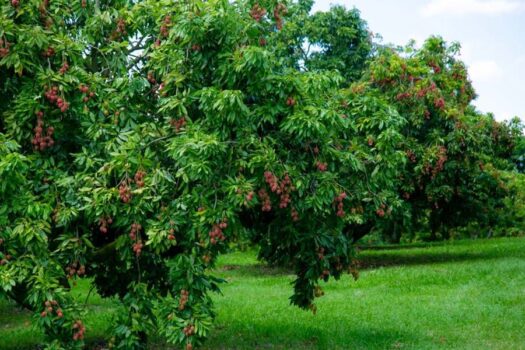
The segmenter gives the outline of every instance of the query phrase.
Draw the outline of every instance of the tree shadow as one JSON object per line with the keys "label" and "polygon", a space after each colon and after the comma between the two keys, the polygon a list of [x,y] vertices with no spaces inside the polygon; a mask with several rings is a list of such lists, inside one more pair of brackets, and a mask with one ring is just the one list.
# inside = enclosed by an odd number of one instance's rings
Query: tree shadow
{"label": "tree shadow", "polygon": [[503,258],[525,258],[525,251],[522,249],[497,249],[494,247],[489,247],[485,249],[476,251],[466,251],[467,248],[463,247],[460,251],[449,250],[431,251],[424,249],[415,250],[411,248],[405,249],[403,248],[395,250],[375,250],[363,251],[358,255],[359,269],[371,269],[381,267],[406,266],[456,262],[502,259]]}
{"label": "tree shadow", "polygon": [[[406,266],[456,262],[499,259],[512,257],[519,258],[525,258],[525,250],[518,246],[514,245],[492,246],[493,245],[479,246],[472,250],[469,241],[452,244],[450,242],[428,243],[394,246],[360,247],[357,259],[359,263],[359,269],[365,270],[383,267]],[[224,265],[216,270],[230,277],[239,277],[244,276],[257,277],[294,275],[293,268],[267,265],[263,262],[249,264],[236,264]]]}
{"label": "tree shadow", "polygon": [[300,325],[292,321],[283,321],[278,319],[270,324],[266,322],[252,322],[248,324],[245,320],[231,321],[226,325],[217,325],[202,348],[207,350],[230,349],[240,350],[249,349],[298,349],[304,350],[317,349],[394,349],[402,347],[404,343],[413,343],[418,339],[410,334],[397,331],[378,328],[369,328],[361,327],[346,320],[338,323],[339,331],[333,332],[329,326],[322,327]]}
{"label": "tree shadow", "polygon": [[502,257],[497,257],[492,254],[480,253],[458,253],[442,252],[440,253],[430,253],[413,255],[411,254],[384,254],[364,255],[358,256],[358,263],[359,269],[372,269],[382,267],[407,266],[432,264],[481,260],[494,259],[500,258]]}

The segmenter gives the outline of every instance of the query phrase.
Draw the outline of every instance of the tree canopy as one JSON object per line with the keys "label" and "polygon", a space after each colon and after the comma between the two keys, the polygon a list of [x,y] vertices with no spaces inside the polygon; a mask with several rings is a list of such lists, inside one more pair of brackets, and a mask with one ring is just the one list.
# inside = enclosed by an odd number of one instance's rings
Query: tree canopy
{"label": "tree canopy", "polygon": [[[69,294],[70,284],[80,278],[91,278],[100,296],[117,296],[121,306],[109,342],[121,349],[145,348],[150,332],[159,332],[167,341],[190,349],[200,344],[209,332],[215,315],[209,293],[219,290],[222,281],[209,272],[219,255],[240,239],[248,239],[260,248],[260,257],[268,262],[290,265],[296,274],[291,303],[315,311],[314,299],[323,294],[318,281],[338,278],[347,270],[357,278],[354,242],[376,228],[390,236],[399,234],[391,225],[409,226],[429,222],[433,233],[444,225],[459,225],[492,209],[506,196],[490,192],[504,187],[498,173],[512,153],[513,129],[475,111],[470,102],[475,95],[463,64],[456,58],[457,47],[434,37],[421,48],[399,53],[389,48],[374,49],[367,26],[357,11],[336,7],[325,13],[309,14],[311,2],[244,1],[92,0],[13,0],[2,3],[0,18],[0,95],[2,102],[0,134],[0,293],[35,312],[35,320],[46,332],[48,348],[82,348],[85,329],[82,319],[85,311]],[[313,52],[304,51],[307,44],[316,48]]]}

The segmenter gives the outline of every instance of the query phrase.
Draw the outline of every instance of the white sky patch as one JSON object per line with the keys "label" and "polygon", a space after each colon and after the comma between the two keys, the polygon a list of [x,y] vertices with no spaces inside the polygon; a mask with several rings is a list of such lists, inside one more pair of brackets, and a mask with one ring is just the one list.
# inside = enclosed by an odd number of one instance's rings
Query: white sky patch
{"label": "white sky patch", "polygon": [[518,57],[516,61],[517,64],[525,64],[525,55],[522,55]]}
{"label": "white sky patch", "polygon": [[479,14],[494,15],[511,13],[524,8],[523,2],[515,0],[432,0],[422,8],[421,12],[424,16],[447,15],[458,15]]}
{"label": "white sky patch", "polygon": [[499,78],[503,75],[502,69],[500,67],[495,61],[488,60],[484,61],[476,61],[469,65],[468,69],[470,78],[475,82],[484,82]]}

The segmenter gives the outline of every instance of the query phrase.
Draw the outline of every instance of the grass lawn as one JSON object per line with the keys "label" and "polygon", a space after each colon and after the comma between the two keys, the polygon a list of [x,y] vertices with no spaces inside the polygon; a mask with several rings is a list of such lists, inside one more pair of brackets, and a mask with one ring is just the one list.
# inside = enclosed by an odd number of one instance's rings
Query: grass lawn
{"label": "grass lawn", "polygon": [[[318,300],[317,316],[288,305],[293,275],[284,270],[267,268],[256,260],[254,252],[239,252],[223,256],[215,273],[229,281],[223,288],[223,296],[215,296],[218,315],[214,329],[204,349],[525,349],[525,238],[453,242],[425,247],[390,247],[362,251],[360,255],[363,266],[360,279],[356,282],[348,276],[337,282],[332,281],[323,285],[326,295]],[[35,349],[42,335],[30,326],[31,316],[0,299],[0,349]],[[110,319],[113,302],[94,295],[89,298],[90,312],[86,321],[88,338],[94,342],[103,336]],[[74,291],[83,301],[89,289],[89,282],[83,280]],[[151,349],[172,349],[162,344],[152,344]]]}

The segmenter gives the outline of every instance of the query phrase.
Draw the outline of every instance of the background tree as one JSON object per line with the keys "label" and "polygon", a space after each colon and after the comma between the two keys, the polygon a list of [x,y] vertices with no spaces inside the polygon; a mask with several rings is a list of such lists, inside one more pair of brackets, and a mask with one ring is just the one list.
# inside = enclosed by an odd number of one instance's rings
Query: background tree
{"label": "background tree", "polygon": [[373,36],[368,27],[367,23],[361,18],[360,13],[356,8],[348,9],[342,6],[333,6],[327,11],[312,12],[313,0],[300,0],[289,6],[290,17],[282,31],[275,37],[278,41],[276,53],[289,65],[299,70],[318,71],[337,71],[348,82],[358,80],[366,69],[369,59],[374,51]]}
{"label": "background tree", "polygon": [[383,230],[384,234],[395,242],[399,241],[402,232],[431,231],[430,239],[449,238],[451,229],[463,226],[476,220],[490,227],[495,219],[490,213],[499,206],[506,193],[497,171],[508,166],[508,155],[513,146],[509,128],[495,121],[491,115],[485,116],[476,111],[471,104],[475,95],[464,64],[457,57],[460,47],[456,44],[449,45],[438,37],[431,37],[419,50],[410,45],[401,52],[387,47],[381,50],[371,63],[370,70],[364,83],[369,88],[378,89],[408,122],[401,132],[405,136],[404,145],[407,159],[405,171],[400,180],[400,195],[405,201],[403,208]]}

